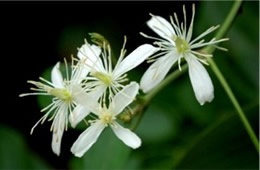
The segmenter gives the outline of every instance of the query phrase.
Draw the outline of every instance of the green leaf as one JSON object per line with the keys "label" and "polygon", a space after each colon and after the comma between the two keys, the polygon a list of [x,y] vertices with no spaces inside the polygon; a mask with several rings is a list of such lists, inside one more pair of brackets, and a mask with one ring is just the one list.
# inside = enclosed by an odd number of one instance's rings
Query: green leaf
{"label": "green leaf", "polygon": [[97,141],[85,154],[82,158],[78,158],[74,157],[71,161],[69,166],[73,169],[120,169],[124,167],[127,162],[129,156],[131,151],[132,150],[128,147],[117,138],[110,128],[106,128],[98,139]]}

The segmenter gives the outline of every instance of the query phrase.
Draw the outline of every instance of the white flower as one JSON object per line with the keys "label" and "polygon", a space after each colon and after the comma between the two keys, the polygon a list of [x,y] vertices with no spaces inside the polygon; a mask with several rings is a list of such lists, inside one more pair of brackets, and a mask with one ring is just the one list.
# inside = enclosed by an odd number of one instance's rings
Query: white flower
{"label": "white flower", "polygon": [[[82,157],[88,150],[97,140],[99,136],[106,127],[109,126],[111,127],[117,137],[128,146],[132,148],[137,148],[141,145],[141,141],[139,137],[134,133],[128,129],[124,128],[120,124],[116,122],[116,116],[122,112],[125,108],[127,106],[133,101],[138,92],[139,87],[137,83],[133,82],[123,88],[120,92],[115,95],[110,104],[108,108],[104,105],[103,106],[96,101],[92,99],[93,96],[86,93],[82,94],[78,94],[75,98],[76,101],[84,106],[88,109],[98,117],[98,119],[92,121],[90,126],[80,135],[71,148],[71,152],[78,157]],[[74,87],[77,89],[81,89],[81,87]],[[88,101],[90,102],[83,102]]]}
{"label": "white flower", "polygon": [[[113,97],[118,91],[124,87],[123,83],[127,81],[127,75],[126,73],[136,67],[140,64],[146,59],[153,54],[159,50],[159,48],[156,48],[151,45],[147,44],[141,45],[126,57],[124,58],[126,51],[124,48],[126,41],[126,37],[118,60],[114,68],[113,69],[112,63],[112,59],[110,47],[109,45],[104,44],[103,50],[102,52],[101,48],[95,45],[91,45],[87,42],[80,48],[77,55],[80,60],[85,62],[84,73],[89,75],[84,79],[88,80],[84,84],[84,90],[90,90],[96,92],[95,96],[98,100],[101,96],[101,102],[105,101],[107,97],[111,101]],[[73,114],[76,120],[78,121],[74,121],[73,127],[74,126],[90,113],[85,110],[80,106],[79,110],[82,109],[85,111],[78,111],[77,114]]]}
{"label": "white flower", "polygon": [[76,84],[79,84],[86,75],[82,70],[81,63],[78,63],[75,67],[72,63],[73,70],[72,68],[71,78],[69,80],[68,69],[66,64],[66,79],[63,79],[62,75],[59,69],[60,63],[58,62],[52,70],[51,75],[51,82],[48,81],[40,77],[41,82],[33,81],[27,81],[38,88],[31,88],[31,90],[37,91],[33,93],[29,93],[21,94],[20,97],[31,95],[46,95],[54,97],[51,104],[41,110],[41,112],[46,111],[48,112],[35,124],[31,130],[31,135],[34,129],[40,122],[43,123],[49,116],[52,113],[51,117],[47,120],[53,120],[51,127],[51,131],[53,131],[52,144],[52,149],[55,154],[59,155],[60,153],[61,140],[64,130],[67,130],[68,124],[68,116],[72,111],[75,105],[74,97],[73,97],[75,93],[82,93],[82,91],[75,91],[71,88]]}
{"label": "white flower", "polygon": [[110,98],[112,98],[114,94],[124,87],[122,83],[128,80],[126,73],[136,67],[140,64],[146,59],[153,54],[158,51],[158,48],[153,47],[152,45],[146,44],[140,46],[131,53],[125,58],[124,57],[126,51],[124,48],[126,42],[126,38],[124,44],[117,62],[114,69],[112,65],[111,51],[109,45],[104,44],[103,52],[101,48],[95,45],[91,45],[86,42],[78,51],[78,56],[81,60],[85,60],[86,65],[86,70],[90,72],[89,76],[86,79],[92,81],[85,84],[88,90],[92,88],[92,87],[96,87],[103,90],[105,95],[106,88],[110,94]]}
{"label": "white flower", "polygon": [[[200,62],[207,64],[206,57],[212,57],[212,55],[199,52],[194,50],[202,47],[210,45],[214,45],[220,42],[228,40],[229,39],[223,39],[217,40],[214,38],[208,42],[204,42],[203,37],[217,29],[220,26],[213,26],[208,29],[193,40],[191,39],[192,35],[194,18],[195,14],[195,6],[193,3],[192,10],[193,10],[191,22],[188,29],[187,27],[185,6],[183,6],[184,19],[184,23],[179,23],[176,13],[174,13],[175,21],[173,20],[172,16],[170,17],[171,23],[159,16],[152,15],[152,18],[146,23],[154,32],[158,34],[161,38],[157,38],[146,35],[141,33],[144,37],[149,38],[156,40],[155,44],[160,45],[162,52],[150,58],[150,61],[155,61],[148,69],[144,74],[141,80],[140,87],[146,94],[149,91],[161,82],[169,71],[173,64],[178,61],[179,70],[181,69],[180,65],[182,57],[186,60],[188,64],[190,78],[195,95],[200,104],[202,105],[206,102],[210,102],[214,97],[214,89],[210,78],[206,70]],[[162,57],[155,58],[160,55]]]}

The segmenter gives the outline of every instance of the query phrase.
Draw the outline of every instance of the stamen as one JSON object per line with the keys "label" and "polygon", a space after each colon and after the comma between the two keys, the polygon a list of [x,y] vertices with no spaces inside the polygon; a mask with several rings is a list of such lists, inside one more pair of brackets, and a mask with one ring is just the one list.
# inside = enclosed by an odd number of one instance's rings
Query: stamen
{"label": "stamen", "polygon": [[206,65],[209,65],[206,60],[198,58],[197,58],[199,61]]}
{"label": "stamen", "polygon": [[182,34],[181,36],[184,40],[185,36],[184,33],[184,29],[183,22],[181,22],[181,28]]}
{"label": "stamen", "polygon": [[108,64],[107,59],[109,56],[107,58],[107,54],[106,45],[104,41],[103,43],[103,49],[104,49],[101,56],[102,56],[103,60],[104,67],[107,72],[108,70]]}
{"label": "stamen", "polygon": [[[193,26],[195,14],[195,4],[192,4],[192,15],[191,24],[190,22],[189,28],[186,39],[188,43],[189,42],[190,42],[192,35],[193,30]],[[191,46],[191,43],[190,44]]]}
{"label": "stamen", "polygon": [[55,104],[55,102],[52,102],[52,103],[40,110],[40,112],[43,112],[47,110]]}
{"label": "stamen", "polygon": [[108,71],[110,75],[112,72],[112,64],[111,53],[111,49],[109,44],[108,47]]}
{"label": "stamen", "polygon": [[[53,87],[55,87],[55,85],[49,81],[48,81],[45,79],[41,77],[39,77],[39,79],[45,82]],[[32,84],[31,81],[30,83]],[[28,80],[28,82],[29,82],[29,81]]]}
{"label": "stamen", "polygon": [[83,119],[84,123],[88,126],[89,126],[89,124],[87,120],[85,119]]}
{"label": "stamen", "polygon": [[179,57],[178,60],[178,68],[181,72],[182,69],[181,66],[181,58],[183,57]]}
{"label": "stamen", "polygon": [[195,51],[191,50],[190,52],[196,55],[206,57],[212,57],[213,55],[212,54],[208,54],[202,53]]}
{"label": "stamen", "polygon": [[142,32],[140,32],[140,36],[141,35],[146,38],[156,40],[161,42],[165,42],[165,40],[161,38],[153,37],[146,34]]}
{"label": "stamen", "polygon": [[[173,27],[177,35],[177,36],[181,36],[181,31],[177,25],[175,23],[172,16],[170,16],[170,20]],[[174,40],[174,39],[173,38],[173,40]]]}
{"label": "stamen", "polygon": [[124,38],[124,42],[122,48],[120,52],[120,55],[116,64],[114,68],[116,71],[116,69],[119,65],[123,59],[124,56],[126,52],[125,47],[127,41],[127,37],[125,35]]}
{"label": "stamen", "polygon": [[22,93],[24,94],[20,94],[19,97],[23,97],[33,95],[51,95],[47,93]]}
{"label": "stamen", "polygon": [[114,97],[113,92],[111,87],[108,88],[109,92],[109,103],[112,103],[113,97],[113,95]]}
{"label": "stamen", "polygon": [[209,28],[197,37],[193,40],[190,42],[190,46],[191,45],[203,37],[217,29],[219,26],[218,24],[217,26],[213,26]]}
{"label": "stamen", "polygon": [[[176,23],[178,28],[180,28],[180,26],[177,15],[174,11],[174,15]],[[180,30],[180,32],[181,32],[181,31]]]}
{"label": "stamen", "polygon": [[31,136],[35,128],[42,120],[43,119],[47,116],[45,114],[41,119],[36,122],[36,123],[32,128],[30,132]]}
{"label": "stamen", "polygon": [[71,80],[69,78],[68,67],[66,58],[64,58],[65,67],[66,73],[66,77],[67,79],[65,80]]}
{"label": "stamen", "polygon": [[186,12],[185,5],[183,5],[183,9],[184,19],[184,25],[183,34],[183,38],[186,39],[186,27],[187,23],[186,18]]}
{"label": "stamen", "polygon": [[201,47],[215,44],[226,41],[230,40],[227,38],[222,39],[218,40],[214,40],[216,39],[214,37],[210,42],[202,43],[198,45],[196,44],[192,45],[191,48],[192,49]]}
{"label": "stamen", "polygon": [[30,90],[34,91],[38,91],[45,92],[46,90],[38,88],[30,88]]}
{"label": "stamen", "polygon": [[226,48],[215,45],[213,45],[215,48],[226,52],[229,50]]}
{"label": "stamen", "polygon": [[[49,121],[54,120],[52,119],[56,120],[54,118],[56,117],[57,113],[62,106],[62,104],[60,103],[56,103],[56,107],[55,107],[50,111],[49,109],[48,113],[49,113],[55,109],[54,113],[53,114],[48,120]],[[52,129],[52,128],[51,127],[51,129]]]}
{"label": "stamen", "polygon": [[150,63],[150,60],[157,60],[158,58],[158,56],[160,56],[164,55],[168,53],[168,51],[165,51],[161,52],[148,58],[147,61],[147,63]]}

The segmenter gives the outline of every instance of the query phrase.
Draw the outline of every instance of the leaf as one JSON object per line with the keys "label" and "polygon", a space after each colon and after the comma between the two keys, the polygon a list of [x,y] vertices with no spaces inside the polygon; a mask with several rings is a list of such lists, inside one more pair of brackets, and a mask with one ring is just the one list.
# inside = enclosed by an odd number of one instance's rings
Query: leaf
{"label": "leaf", "polygon": [[106,128],[102,133],[97,141],[85,154],[82,158],[78,158],[74,157],[70,162],[70,168],[75,169],[119,169],[123,168],[125,164],[126,164],[131,151],[131,149],[129,148],[118,139],[115,135],[110,128]]}

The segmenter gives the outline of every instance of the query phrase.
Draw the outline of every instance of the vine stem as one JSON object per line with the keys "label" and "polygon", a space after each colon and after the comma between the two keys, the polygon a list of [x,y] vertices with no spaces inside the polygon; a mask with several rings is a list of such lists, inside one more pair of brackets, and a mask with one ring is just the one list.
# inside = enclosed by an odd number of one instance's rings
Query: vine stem
{"label": "vine stem", "polygon": [[188,65],[186,64],[184,64],[181,71],[177,70],[173,72],[169,75],[155,88],[145,96],[145,100],[148,104],[150,102],[153,97],[165,87],[185,72],[187,71],[188,67]]}
{"label": "vine stem", "polygon": [[259,153],[259,144],[258,139],[253,130],[244,113],[241,107],[233,93],[230,87],[219,69],[213,60],[208,60],[208,61],[210,64],[213,71],[217,77],[227,94],[232,103],[236,110],[246,130],[258,153]]}
{"label": "vine stem", "polygon": [[[257,151],[259,154],[259,142],[257,137],[251,126],[244,113],[239,103],[231,89],[225,78],[216,64],[213,59],[209,58],[208,57],[208,61],[213,71],[223,87],[232,103],[238,114],[247,132]],[[223,24],[215,36],[217,40],[218,39],[222,38],[227,32],[231,26],[237,14],[242,3],[242,0],[238,0],[236,1],[235,1],[230,11]],[[204,52],[209,53],[213,53],[216,47],[210,46],[206,48],[205,48]]]}

